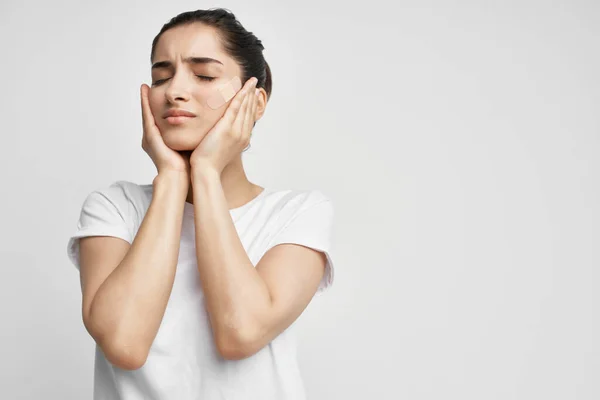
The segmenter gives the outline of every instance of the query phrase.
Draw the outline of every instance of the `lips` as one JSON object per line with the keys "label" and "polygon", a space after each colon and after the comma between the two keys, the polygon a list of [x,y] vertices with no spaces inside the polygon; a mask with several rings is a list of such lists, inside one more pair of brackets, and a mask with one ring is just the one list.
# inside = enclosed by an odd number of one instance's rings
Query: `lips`
{"label": "lips", "polygon": [[163,118],[176,117],[196,117],[196,115],[186,110],[180,109],[171,109],[169,110],[163,114]]}

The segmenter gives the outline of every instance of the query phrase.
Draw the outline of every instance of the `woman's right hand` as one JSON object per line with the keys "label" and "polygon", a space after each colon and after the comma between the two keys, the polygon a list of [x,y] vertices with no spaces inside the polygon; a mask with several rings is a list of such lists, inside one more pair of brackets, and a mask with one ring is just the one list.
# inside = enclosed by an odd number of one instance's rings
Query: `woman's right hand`
{"label": "woman's right hand", "polygon": [[148,85],[142,84],[140,89],[143,127],[142,149],[149,155],[156,167],[159,174],[162,172],[171,171],[181,172],[189,175],[190,167],[189,158],[182,155],[176,151],[168,147],[164,142],[160,132],[156,124],[149,105],[148,94],[150,89]]}

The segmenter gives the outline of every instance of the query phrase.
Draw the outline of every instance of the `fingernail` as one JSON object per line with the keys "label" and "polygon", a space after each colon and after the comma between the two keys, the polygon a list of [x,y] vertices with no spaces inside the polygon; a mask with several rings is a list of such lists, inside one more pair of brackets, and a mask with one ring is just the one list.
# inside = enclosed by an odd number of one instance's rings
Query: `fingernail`
{"label": "fingernail", "polygon": [[258,98],[260,91],[259,89],[255,89],[255,94]]}

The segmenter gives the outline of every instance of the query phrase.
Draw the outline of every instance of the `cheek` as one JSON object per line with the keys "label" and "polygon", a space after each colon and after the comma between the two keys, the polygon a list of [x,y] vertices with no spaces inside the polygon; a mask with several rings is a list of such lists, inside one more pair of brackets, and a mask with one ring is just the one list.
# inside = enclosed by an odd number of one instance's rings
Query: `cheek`
{"label": "cheek", "polygon": [[228,103],[216,109],[211,108],[208,104],[209,99],[217,92],[216,88],[209,88],[203,87],[195,90],[194,95],[196,102],[200,108],[200,115],[203,123],[214,123],[220,119],[224,114],[227,109]]}
{"label": "cheek", "polygon": [[148,98],[149,106],[156,123],[159,123],[160,118],[161,106],[161,102],[159,101],[159,97],[157,93],[155,92],[150,91],[149,94]]}
{"label": "cheek", "polygon": [[196,88],[193,93],[196,102],[199,106],[205,113],[211,110],[208,105],[207,102],[214,92],[214,88],[205,86],[201,86]]}

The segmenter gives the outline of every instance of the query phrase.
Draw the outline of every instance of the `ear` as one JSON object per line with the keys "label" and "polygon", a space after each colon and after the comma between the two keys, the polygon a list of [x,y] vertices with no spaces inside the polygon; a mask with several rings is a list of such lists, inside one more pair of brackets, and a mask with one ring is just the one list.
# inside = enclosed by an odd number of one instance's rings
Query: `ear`
{"label": "ear", "polygon": [[265,111],[267,104],[267,94],[264,88],[258,88],[259,91],[257,109],[256,107],[255,121],[258,121],[263,115]]}

